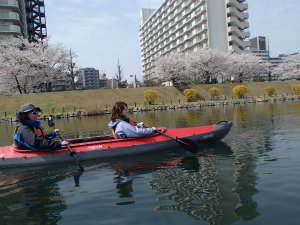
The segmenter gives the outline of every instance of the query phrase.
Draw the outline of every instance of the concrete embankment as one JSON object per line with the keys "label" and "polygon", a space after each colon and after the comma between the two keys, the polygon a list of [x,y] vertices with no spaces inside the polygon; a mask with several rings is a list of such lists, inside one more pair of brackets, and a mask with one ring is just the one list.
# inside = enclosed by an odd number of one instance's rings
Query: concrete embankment
{"label": "concrete embankment", "polygon": [[[167,105],[155,106],[150,106],[141,108],[137,107],[128,109],[131,112],[156,111],[161,110],[172,110],[188,108],[195,108],[208,107],[222,105],[228,105],[233,104],[231,105],[242,104],[254,104],[264,102],[288,101],[300,100],[300,96],[294,96],[292,97],[284,97],[270,98],[248,99],[244,99],[228,101],[212,101],[197,103]],[[73,117],[94,116],[108,114],[110,114],[110,111],[106,110],[102,111],[101,111],[94,113],[88,113],[83,111],[79,111],[71,113],[69,113],[57,114],[53,115],[56,119]],[[10,118],[8,119],[4,119],[0,121],[0,123],[15,122],[17,122],[16,118]],[[51,115],[42,115],[38,118],[41,120],[46,120]]]}

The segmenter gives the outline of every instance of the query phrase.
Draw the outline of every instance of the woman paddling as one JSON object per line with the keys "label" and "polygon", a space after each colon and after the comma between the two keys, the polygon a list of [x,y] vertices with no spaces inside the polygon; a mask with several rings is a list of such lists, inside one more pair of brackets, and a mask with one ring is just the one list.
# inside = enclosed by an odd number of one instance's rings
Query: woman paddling
{"label": "woman paddling", "polygon": [[31,149],[34,150],[43,150],[45,151],[50,150],[50,151],[59,149],[63,146],[69,143],[65,141],[59,142],[50,139],[54,139],[59,131],[57,128],[48,134],[44,134],[43,128],[40,126],[40,122],[37,121],[38,117],[38,112],[41,112],[40,108],[36,107],[32,104],[26,104],[21,106],[21,109],[18,116],[20,123],[16,128],[14,134],[14,140],[15,144],[18,149],[27,150]]}
{"label": "woman paddling", "polygon": [[116,102],[112,110],[110,123],[108,125],[110,129],[112,129],[113,135],[114,133],[115,138],[132,138],[141,137],[153,134],[153,133],[156,129],[155,127],[149,128],[142,128],[144,127],[144,123],[142,122],[138,123],[133,121],[129,118],[128,117],[128,107],[126,103],[122,102]]}

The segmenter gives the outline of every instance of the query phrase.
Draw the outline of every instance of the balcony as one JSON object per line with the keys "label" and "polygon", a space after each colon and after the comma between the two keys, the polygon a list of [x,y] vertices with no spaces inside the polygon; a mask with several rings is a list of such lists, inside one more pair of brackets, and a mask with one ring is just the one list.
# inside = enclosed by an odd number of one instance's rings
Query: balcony
{"label": "balcony", "polygon": [[231,7],[232,6],[236,8],[240,11],[244,11],[248,9],[248,4],[240,3],[236,0],[225,0],[225,3],[227,7]]}
{"label": "balcony", "polygon": [[228,41],[234,45],[235,45],[241,48],[241,47],[243,48],[250,47],[250,41],[245,41],[241,40],[236,36],[232,35],[234,36],[229,36],[228,39]]}
{"label": "balcony", "polygon": [[244,13],[239,11],[235,8],[234,7],[230,7],[226,9],[227,15],[229,16],[233,16],[241,19],[244,20],[249,18],[249,14],[248,13]]}
{"label": "balcony", "polygon": [[229,17],[229,21],[228,24],[230,24],[240,28],[243,30],[247,28],[249,28],[249,24],[248,22],[244,22],[239,20],[235,17]]}
{"label": "balcony", "polygon": [[18,35],[22,35],[21,31],[21,27],[17,25],[0,25],[0,32],[2,33],[13,34]]}
{"label": "balcony", "polygon": [[0,6],[12,9],[14,12],[18,12],[20,11],[19,9],[19,5],[17,0],[9,0],[5,1],[0,1]]}
{"label": "balcony", "polygon": [[229,46],[228,50],[229,52],[233,51],[241,54],[242,53],[251,53],[249,52],[251,51],[242,49],[235,45],[230,45],[232,46]]}
{"label": "balcony", "polygon": [[234,34],[236,36],[243,38],[243,39],[251,37],[250,36],[250,32],[246,31],[242,31],[236,27],[235,26],[231,26],[229,27],[228,28],[228,33],[230,34]]}
{"label": "balcony", "polygon": [[22,21],[20,19],[20,15],[18,13],[12,12],[0,12],[0,19],[3,20],[11,21],[16,25],[18,25],[23,26]]}

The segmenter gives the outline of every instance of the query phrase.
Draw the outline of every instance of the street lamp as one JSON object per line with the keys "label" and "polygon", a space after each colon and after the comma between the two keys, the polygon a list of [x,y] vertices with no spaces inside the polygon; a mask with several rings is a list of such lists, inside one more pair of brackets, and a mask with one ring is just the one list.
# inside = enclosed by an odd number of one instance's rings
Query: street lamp
{"label": "street lamp", "polygon": [[130,77],[134,77],[133,76],[135,77],[134,80],[134,84],[133,85],[135,89],[137,86],[136,81],[136,75],[130,75]]}

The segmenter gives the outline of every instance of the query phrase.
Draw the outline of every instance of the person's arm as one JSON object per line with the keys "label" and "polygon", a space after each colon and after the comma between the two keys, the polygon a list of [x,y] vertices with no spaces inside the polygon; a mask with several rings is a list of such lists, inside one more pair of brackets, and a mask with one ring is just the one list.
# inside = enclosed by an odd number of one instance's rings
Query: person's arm
{"label": "person's arm", "polygon": [[25,128],[24,126],[20,133],[20,140],[24,142],[31,148],[37,150],[56,150],[61,148],[61,143],[57,141],[52,140],[44,139],[39,138],[35,133],[30,127],[26,126]]}
{"label": "person's arm", "polygon": [[52,131],[47,134],[45,134],[45,138],[48,139],[52,139],[56,137],[57,136],[57,132],[56,134],[55,130]]}
{"label": "person's arm", "polygon": [[130,137],[134,138],[137,137],[141,137],[153,134],[153,133],[155,129],[151,128],[139,128],[136,126],[131,126],[129,123],[122,121],[117,126],[115,130],[115,132],[119,137],[123,138]]}

